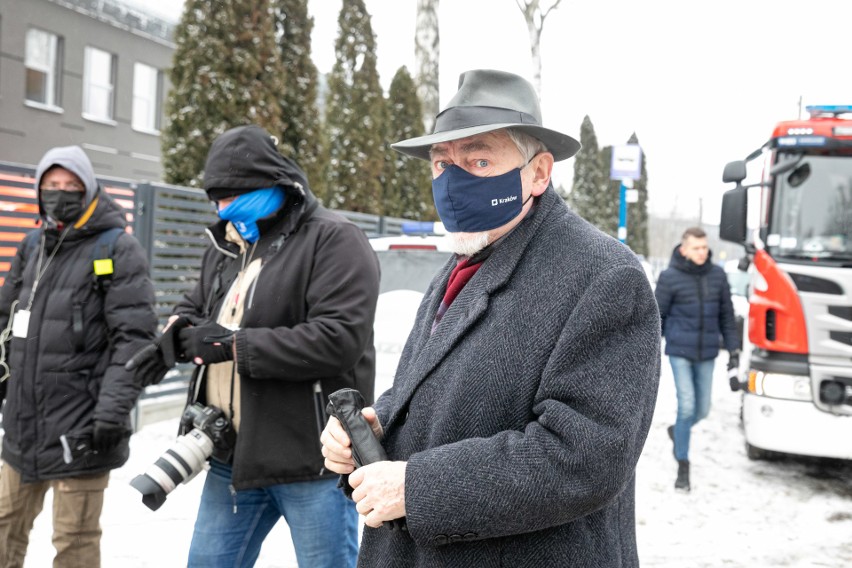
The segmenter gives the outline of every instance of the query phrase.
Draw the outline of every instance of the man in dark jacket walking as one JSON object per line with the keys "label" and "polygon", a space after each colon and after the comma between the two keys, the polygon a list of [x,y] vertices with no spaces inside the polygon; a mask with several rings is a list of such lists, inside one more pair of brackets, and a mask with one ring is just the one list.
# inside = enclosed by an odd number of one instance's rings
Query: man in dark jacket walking
{"label": "man in dark jacket walking", "polygon": [[100,515],[110,470],[122,466],[129,457],[130,414],[142,387],[124,367],[130,356],[153,339],[156,327],[153,287],[148,275],[146,254],[135,238],[125,232],[125,213],[98,185],[89,159],[78,146],[53,148],[44,155],[37,168],[36,185],[42,226],[23,239],[0,291],[0,319],[8,372],[0,386],[6,400],[3,415],[4,436],[0,474],[0,566],[22,566],[33,522],[41,510],[46,491],[54,489],[53,518],[56,567],[100,566]]}
{"label": "man in dark jacket walking", "polygon": [[[322,437],[327,467],[348,477],[365,524],[358,564],[365,566],[471,567],[638,566],[635,532],[634,473],[652,418],[659,377],[659,319],[653,293],[635,254],[570,211],[551,186],[553,161],[570,158],[579,148],[577,140],[543,126],[538,98],[531,83],[511,73],[478,69],[462,74],[458,92],[436,119],[434,134],[394,144],[395,150],[432,162],[433,196],[456,256],[436,275],[424,296],[391,388],[365,413],[389,458],[355,469],[349,437],[335,418],[330,419]],[[387,530],[382,523],[404,517],[407,530]]]}
{"label": "man in dark jacket walking", "polygon": [[[244,126],[225,131],[212,143],[205,166],[204,187],[222,219],[207,230],[211,245],[204,254],[199,283],[176,307],[165,341],[171,341],[178,360],[193,361],[199,366],[190,386],[190,403],[198,402],[224,410],[237,434],[232,456],[212,454],[189,554],[189,566],[208,568],[253,565],[263,540],[282,515],[288,523],[300,566],[337,568],[354,565],[358,550],[357,515],[354,506],[337,488],[337,476],[324,470],[319,440],[328,394],[345,387],[358,388],[372,397],[375,357],[372,332],[379,282],[378,260],[361,228],[319,205],[298,165],[279,154],[274,139],[259,126]],[[148,352],[162,360],[162,350]]]}
{"label": "man in dark jacket walking", "polygon": [[675,424],[667,430],[674,443],[674,455],[679,465],[675,488],[690,491],[689,447],[692,427],[708,415],[711,403],[712,381],[715,359],[718,354],[720,333],[729,352],[728,369],[738,367],[739,343],[729,285],[723,268],[713,265],[705,231],[693,226],[685,231],[680,244],[674,249],[669,267],[660,274],[655,291],[661,318],[662,334],[666,341],[665,353],[669,356],[676,388],[678,409]]}

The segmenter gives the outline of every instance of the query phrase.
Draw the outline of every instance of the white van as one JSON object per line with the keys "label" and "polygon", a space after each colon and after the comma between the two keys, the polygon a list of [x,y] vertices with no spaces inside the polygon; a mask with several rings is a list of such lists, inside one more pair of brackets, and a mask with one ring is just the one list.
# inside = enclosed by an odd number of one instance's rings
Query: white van
{"label": "white van", "polygon": [[376,351],[376,372],[375,395],[376,399],[392,385],[403,347],[413,326],[416,314],[424,293],[435,274],[445,265],[452,255],[443,236],[402,236],[370,238],[370,242],[380,261],[381,275],[379,295],[374,326],[374,343]]}

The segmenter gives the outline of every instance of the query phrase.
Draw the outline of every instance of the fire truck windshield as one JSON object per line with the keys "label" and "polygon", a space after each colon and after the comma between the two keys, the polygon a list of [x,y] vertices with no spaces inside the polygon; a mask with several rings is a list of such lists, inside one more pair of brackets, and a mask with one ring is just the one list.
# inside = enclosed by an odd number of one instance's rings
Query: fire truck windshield
{"label": "fire truck windshield", "polygon": [[[810,259],[814,261],[845,262],[852,260],[852,168],[852,155],[805,155],[793,169],[777,176],[771,196],[771,215],[766,242],[768,252],[775,257]],[[790,158],[781,156],[779,162]]]}

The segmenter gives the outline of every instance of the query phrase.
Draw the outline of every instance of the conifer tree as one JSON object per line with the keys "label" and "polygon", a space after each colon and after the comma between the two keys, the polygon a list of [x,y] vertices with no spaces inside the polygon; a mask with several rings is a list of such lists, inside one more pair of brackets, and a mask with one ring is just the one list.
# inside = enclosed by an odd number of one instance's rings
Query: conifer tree
{"label": "conifer tree", "polygon": [[[388,151],[384,184],[384,215],[421,220],[437,220],[431,192],[431,172],[427,162],[395,152],[387,145]],[[386,140],[393,142],[423,135],[424,131],[422,107],[417,94],[417,87],[407,68],[403,66],[396,73],[390,86],[388,98],[388,115]]]}
{"label": "conifer tree", "polygon": [[326,133],[328,141],[328,158],[326,206],[374,214],[383,214],[381,184],[387,142],[384,138],[385,103],[376,65],[376,43],[370,20],[363,0],[343,0],[338,22],[339,30],[335,45],[336,61],[328,78],[328,93],[326,113]]}
{"label": "conifer tree", "polygon": [[605,175],[601,168],[600,152],[593,124],[588,114],[583,120],[580,132],[580,142],[582,147],[575,157],[573,181],[572,189],[568,197],[568,205],[581,216],[593,224],[598,225],[600,213],[598,209],[598,194],[601,190],[605,181]]}
{"label": "conifer tree", "polygon": [[162,133],[163,158],[166,182],[200,187],[207,153],[214,138],[231,127],[248,124],[258,124],[273,134],[283,132],[279,99],[285,88],[285,73],[280,61],[269,0],[242,1],[238,0],[187,0],[181,20],[175,31],[176,48],[170,73],[172,88],[165,103],[168,122]]}
{"label": "conifer tree", "polygon": [[306,173],[312,190],[318,197],[324,194],[325,153],[322,147],[322,126],[317,104],[318,71],[311,58],[311,34],[315,21],[308,13],[307,0],[276,0],[274,5],[278,42],[283,67],[287,70],[287,83],[280,101],[284,126],[281,136],[282,151],[294,159]]}
{"label": "conifer tree", "polygon": [[[627,217],[627,237],[626,244],[636,253],[648,257],[650,252],[649,248],[648,203],[646,157],[643,150],[640,179],[634,181],[633,189],[638,190],[638,202],[628,204]],[[628,144],[639,144],[637,136],[634,132],[628,141]]]}

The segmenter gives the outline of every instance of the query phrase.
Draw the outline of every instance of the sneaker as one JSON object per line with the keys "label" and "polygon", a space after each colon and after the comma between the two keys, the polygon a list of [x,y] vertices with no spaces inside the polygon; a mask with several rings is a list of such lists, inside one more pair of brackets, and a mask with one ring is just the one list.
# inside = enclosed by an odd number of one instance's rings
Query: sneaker
{"label": "sneaker", "polygon": [[678,460],[678,472],[675,484],[675,489],[683,490],[689,493],[690,489],[689,470],[690,468],[688,460]]}

